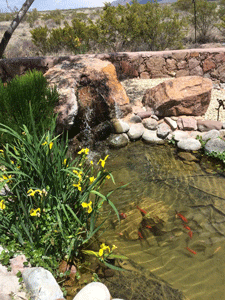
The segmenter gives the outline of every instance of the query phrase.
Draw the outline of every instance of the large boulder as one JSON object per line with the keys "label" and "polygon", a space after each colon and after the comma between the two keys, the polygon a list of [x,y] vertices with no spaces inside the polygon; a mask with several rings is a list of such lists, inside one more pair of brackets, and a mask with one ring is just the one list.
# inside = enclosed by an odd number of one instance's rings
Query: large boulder
{"label": "large boulder", "polygon": [[144,106],[151,109],[154,114],[161,117],[170,116],[190,115],[199,116],[205,114],[209,105],[211,98],[212,83],[210,79],[197,76],[187,76],[185,77],[181,77],[170,80],[165,81],[154,87],[146,91],[143,97],[142,102]]}
{"label": "large boulder", "polygon": [[55,65],[44,74],[51,86],[56,85],[60,95],[60,99],[55,111],[58,113],[58,128],[61,132],[64,128],[69,129],[73,127],[75,135],[82,129],[91,128],[113,117],[120,117],[125,115],[131,110],[129,106],[129,99],[123,87],[118,80],[117,77],[115,68],[113,64],[109,62],[94,58],[82,57],[71,57]]}

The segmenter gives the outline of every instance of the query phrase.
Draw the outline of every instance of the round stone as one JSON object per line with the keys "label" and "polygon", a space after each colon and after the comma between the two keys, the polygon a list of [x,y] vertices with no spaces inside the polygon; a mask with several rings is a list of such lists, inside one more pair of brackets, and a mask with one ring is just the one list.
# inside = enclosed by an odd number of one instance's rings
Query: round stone
{"label": "round stone", "polygon": [[196,151],[200,149],[201,148],[201,144],[198,140],[191,138],[187,138],[189,139],[183,139],[179,141],[178,140],[177,146],[178,148],[189,151]]}

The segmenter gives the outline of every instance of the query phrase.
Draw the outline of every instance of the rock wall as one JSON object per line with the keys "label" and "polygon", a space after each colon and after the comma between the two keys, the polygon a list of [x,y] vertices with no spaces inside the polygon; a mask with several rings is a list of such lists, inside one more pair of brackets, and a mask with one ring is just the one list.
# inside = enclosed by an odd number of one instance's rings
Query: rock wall
{"label": "rock wall", "polygon": [[[170,77],[193,76],[193,75],[202,76],[212,79],[214,81],[225,82],[225,48],[212,48],[208,49],[192,49],[148,52],[125,52],[105,54],[94,54],[78,55],[84,57],[92,57],[104,60],[108,60],[113,63],[116,68],[117,74],[119,79],[138,78],[145,79],[153,78]],[[4,59],[0,60],[0,77],[3,82],[9,80],[15,76],[23,74],[29,69],[35,69],[40,70],[44,73],[50,68],[57,64],[59,64],[65,60],[72,60],[74,56],[67,56],[63,57],[40,57],[22,58]]]}

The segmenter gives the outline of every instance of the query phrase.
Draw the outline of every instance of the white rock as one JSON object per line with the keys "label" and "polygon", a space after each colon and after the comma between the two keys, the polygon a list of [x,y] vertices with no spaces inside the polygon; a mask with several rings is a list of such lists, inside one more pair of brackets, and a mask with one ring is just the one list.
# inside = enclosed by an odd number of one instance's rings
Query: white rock
{"label": "white rock", "polygon": [[141,138],[141,135],[142,137],[144,131],[144,127],[142,123],[138,123],[136,124],[132,124],[129,131],[127,133],[128,137],[132,140],[135,140]]}
{"label": "white rock", "polygon": [[74,299],[72,300],[110,300],[111,298],[108,288],[103,284],[99,282],[93,282],[88,284],[74,297]]}
{"label": "white rock", "polygon": [[47,270],[41,267],[35,267],[33,268],[25,269],[22,274],[23,279],[27,289],[31,294],[31,300],[54,300],[59,298],[63,298],[63,294],[58,284],[52,274]]}
{"label": "white rock", "polygon": [[172,133],[175,141],[177,142],[183,139],[185,139],[189,138],[189,134],[188,133],[181,130],[177,130]]}
{"label": "white rock", "polygon": [[129,124],[124,121],[120,119],[116,119],[113,123],[114,129],[116,134],[117,133],[127,133],[125,132],[129,131],[130,127]]}
{"label": "white rock", "polygon": [[183,150],[194,151],[196,151],[200,149],[201,147],[201,143],[197,140],[193,138],[189,138],[187,139],[183,139],[179,141],[178,140],[177,147]]}
{"label": "white rock", "polygon": [[216,138],[220,136],[220,131],[219,131],[215,129],[214,129],[212,130],[211,130],[207,132],[205,132],[202,136],[202,140],[204,141],[208,141],[206,140],[211,139]]}
{"label": "white rock", "polygon": [[158,137],[156,132],[155,130],[151,130],[145,129],[143,134],[142,137],[143,141],[147,142],[145,143],[160,144],[164,144],[165,142],[166,141]]}
{"label": "white rock", "polygon": [[172,129],[172,130],[176,130],[177,128],[177,122],[169,117],[165,117],[164,120]]}

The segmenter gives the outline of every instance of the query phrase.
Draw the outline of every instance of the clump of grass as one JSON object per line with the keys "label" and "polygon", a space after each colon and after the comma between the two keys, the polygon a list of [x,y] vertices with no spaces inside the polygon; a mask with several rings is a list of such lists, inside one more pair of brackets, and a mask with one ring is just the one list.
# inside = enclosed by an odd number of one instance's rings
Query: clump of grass
{"label": "clump of grass", "polygon": [[[1,108],[0,113],[0,119],[3,124],[11,128],[18,133],[25,124],[29,131],[33,128],[30,121],[30,110],[29,106],[31,105],[36,128],[37,131],[41,131],[50,126],[55,105],[58,100],[58,93],[56,88],[50,88],[46,79],[41,72],[35,70],[33,71],[28,71],[24,76],[16,76],[10,83],[4,84],[0,79],[0,104]],[[0,143],[4,144],[6,142],[12,137],[12,135],[8,136],[6,132],[0,134]]]}

